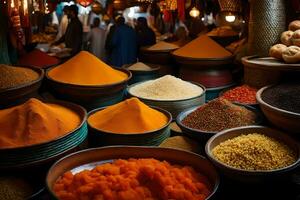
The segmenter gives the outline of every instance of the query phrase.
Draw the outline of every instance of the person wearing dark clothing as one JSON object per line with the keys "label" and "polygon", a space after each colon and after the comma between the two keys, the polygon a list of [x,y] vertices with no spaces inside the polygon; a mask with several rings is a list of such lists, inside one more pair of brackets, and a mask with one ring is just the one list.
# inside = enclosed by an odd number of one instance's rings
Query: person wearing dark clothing
{"label": "person wearing dark clothing", "polygon": [[82,42],[83,38],[83,31],[82,24],[78,18],[78,7],[75,5],[71,5],[69,8],[68,17],[70,20],[65,33],[58,41],[53,44],[56,44],[57,45],[63,42],[65,42],[66,46],[66,48],[70,48],[72,49],[71,54],[74,55],[81,51]]}
{"label": "person wearing dark clothing", "polygon": [[136,32],[137,32],[138,47],[154,45],[156,42],[156,37],[154,31],[149,27],[147,23],[147,19],[143,17],[139,17],[137,20]]}
{"label": "person wearing dark clothing", "polygon": [[125,24],[125,20],[124,17],[119,17],[117,20],[117,25],[113,34],[112,41],[111,40],[112,50],[112,63],[111,63],[113,66],[120,67],[125,64],[135,63],[137,59],[137,39],[135,30],[129,26]]}

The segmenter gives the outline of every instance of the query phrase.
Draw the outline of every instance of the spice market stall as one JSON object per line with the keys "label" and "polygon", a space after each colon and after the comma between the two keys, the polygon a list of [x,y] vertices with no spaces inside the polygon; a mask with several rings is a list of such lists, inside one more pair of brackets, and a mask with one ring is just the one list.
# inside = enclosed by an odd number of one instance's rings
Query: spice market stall
{"label": "spice market stall", "polygon": [[[250,17],[247,12],[248,1],[231,0],[217,1],[212,0],[202,1],[175,0],[161,1],[142,0],[138,1],[98,1],[103,7],[97,16],[104,14],[108,17],[120,14],[131,5],[148,5],[148,16],[158,22],[163,12],[167,29],[160,34],[166,34],[190,19],[184,15],[189,14],[205,26],[205,34],[201,34],[183,46],[166,39],[139,51],[141,60],[126,64],[121,68],[112,67],[107,60],[100,58],[85,50],[63,60],[52,56],[40,49],[35,49],[19,57],[16,65],[0,64],[0,199],[11,200],[73,200],[114,199],[118,200],[145,199],[203,200],[280,199],[297,199],[300,195],[300,108],[299,55],[300,21],[295,16],[284,22],[285,18],[264,18],[270,21],[266,26],[274,29],[274,38],[281,38],[280,45],[255,39],[262,34],[252,30],[259,22],[255,16]],[[242,16],[246,17],[244,25],[250,25],[249,37],[225,47],[229,42],[219,38],[238,37],[235,28]],[[247,56],[242,59],[245,66],[244,75],[235,83],[232,74],[237,58]],[[288,7],[288,3],[277,1],[250,1],[250,8],[255,8],[260,4],[269,5],[279,12],[283,11],[280,5]],[[264,57],[254,45],[260,44],[271,53],[270,57]],[[49,2],[34,0],[33,3],[49,11]],[[27,8],[23,0],[19,6],[14,0],[6,7]],[[92,4],[92,0],[73,2],[86,6]],[[258,69],[265,73],[250,75],[249,70]],[[283,29],[273,26],[276,22],[289,25]],[[259,14],[268,14],[269,10],[261,6]],[[252,52],[244,53],[247,41]],[[240,7],[237,11],[233,9],[234,2]],[[161,8],[152,15],[155,5]],[[210,16],[218,26],[209,23]],[[228,27],[218,22],[227,20]],[[28,1],[29,13],[33,5]],[[39,47],[47,48],[40,41]]]}

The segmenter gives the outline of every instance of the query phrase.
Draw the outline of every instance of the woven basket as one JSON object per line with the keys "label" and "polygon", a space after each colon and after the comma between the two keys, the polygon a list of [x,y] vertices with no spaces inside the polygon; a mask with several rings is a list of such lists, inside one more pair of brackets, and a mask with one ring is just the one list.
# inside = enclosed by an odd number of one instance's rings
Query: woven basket
{"label": "woven basket", "polygon": [[241,12],[241,1],[239,0],[218,0],[220,6],[221,12]]}
{"label": "woven basket", "polygon": [[279,42],[281,33],[285,31],[286,24],[285,1],[283,0],[252,0],[250,10],[249,33],[249,39],[248,43],[249,43],[248,49],[249,55],[257,55],[261,57],[268,56],[269,48],[273,45]]}

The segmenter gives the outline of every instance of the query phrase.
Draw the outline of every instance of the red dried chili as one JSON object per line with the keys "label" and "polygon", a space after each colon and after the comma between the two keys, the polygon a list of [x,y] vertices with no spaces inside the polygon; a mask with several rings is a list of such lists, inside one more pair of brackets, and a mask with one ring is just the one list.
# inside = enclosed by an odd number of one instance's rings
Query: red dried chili
{"label": "red dried chili", "polygon": [[222,95],[222,98],[224,98],[232,102],[235,102],[245,104],[253,104],[257,103],[256,99],[256,95],[257,89],[251,87],[247,85],[243,85],[227,91]]}

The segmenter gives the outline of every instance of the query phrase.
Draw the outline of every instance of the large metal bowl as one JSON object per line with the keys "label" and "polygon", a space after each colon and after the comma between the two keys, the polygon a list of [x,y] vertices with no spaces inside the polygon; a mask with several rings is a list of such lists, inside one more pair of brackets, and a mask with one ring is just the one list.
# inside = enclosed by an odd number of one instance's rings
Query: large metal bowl
{"label": "large metal bowl", "polygon": [[[232,179],[244,182],[262,182],[271,178],[276,178],[276,176],[285,176],[289,172],[296,168],[300,163],[300,148],[299,144],[293,139],[283,132],[273,129],[267,127],[259,126],[247,126],[243,127],[235,128],[223,131],[210,138],[206,144],[205,150],[208,157],[213,163],[223,174]],[[297,159],[294,163],[289,166],[280,169],[264,171],[262,170],[259,171],[238,169],[227,165],[221,162],[214,158],[212,154],[212,150],[218,145],[226,140],[234,138],[243,134],[250,134],[252,133],[257,133],[265,135],[271,137],[280,141],[284,143],[294,151],[297,155]]]}
{"label": "large metal bowl", "polygon": [[219,177],[217,172],[212,164],[205,158],[199,155],[190,152],[168,148],[154,147],[145,147],[123,146],[115,146],[113,147],[97,148],[84,150],[70,155],[63,158],[55,163],[50,169],[46,178],[47,187],[52,196],[55,198],[55,194],[53,190],[53,186],[56,181],[61,175],[70,170],[75,173],[76,173],[85,169],[89,169],[93,168],[97,165],[107,162],[110,162],[115,159],[142,158],[152,158],[160,160],[165,160],[173,164],[188,165],[192,166],[196,170],[206,176],[211,184],[212,188],[212,194],[205,200],[211,199],[215,194],[218,188],[219,184]]}
{"label": "large metal bowl", "polygon": [[289,111],[284,110],[273,106],[265,102],[262,98],[262,96],[263,92],[273,86],[267,86],[262,88],[257,92],[256,97],[262,111],[266,117],[274,126],[292,133],[300,133],[300,114]]}

